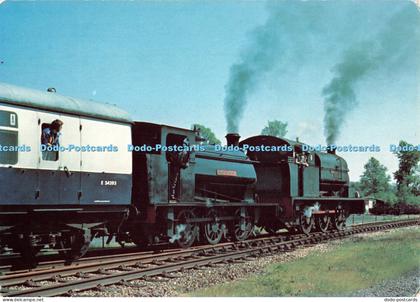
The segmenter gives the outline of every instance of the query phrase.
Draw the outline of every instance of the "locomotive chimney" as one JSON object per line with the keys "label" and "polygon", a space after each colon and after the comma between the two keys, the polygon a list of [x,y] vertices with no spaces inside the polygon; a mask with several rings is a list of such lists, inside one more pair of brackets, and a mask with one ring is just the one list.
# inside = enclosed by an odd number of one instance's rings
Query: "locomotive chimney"
{"label": "locomotive chimney", "polygon": [[331,154],[336,155],[336,149],[334,148],[335,149],[328,148],[327,151],[327,153]]}
{"label": "locomotive chimney", "polygon": [[239,144],[240,135],[237,133],[229,133],[225,136],[226,138],[228,147],[229,146],[238,146]]}

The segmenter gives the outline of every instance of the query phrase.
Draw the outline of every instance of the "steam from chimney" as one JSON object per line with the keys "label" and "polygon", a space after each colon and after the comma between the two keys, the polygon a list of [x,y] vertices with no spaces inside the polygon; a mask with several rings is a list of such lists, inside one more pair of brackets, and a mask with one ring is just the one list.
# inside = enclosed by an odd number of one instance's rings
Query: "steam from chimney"
{"label": "steam from chimney", "polygon": [[277,66],[283,63],[287,53],[290,56],[299,56],[302,43],[306,36],[303,32],[302,28],[311,28],[317,17],[312,13],[317,3],[309,3],[302,5],[297,1],[292,2],[281,2],[277,3],[271,2],[267,7],[269,15],[268,18],[264,24],[256,28],[250,33],[247,47],[242,51],[239,61],[233,64],[230,68],[228,81],[225,86],[225,93],[224,106],[228,132],[239,132],[239,124],[244,112],[249,94],[256,88],[263,77]]}
{"label": "steam from chimney", "polygon": [[254,33],[254,40],[251,47],[245,50],[239,62],[231,66],[229,75],[229,79],[225,87],[225,115],[227,123],[227,132],[239,132],[239,122],[243,115],[247,101],[248,94],[252,92],[263,74],[271,70],[274,61],[278,54],[274,52],[274,44],[278,43],[277,38],[273,29],[273,21],[271,17],[266,24],[259,28]]}
{"label": "steam from chimney", "polygon": [[356,88],[357,83],[374,71],[379,68],[386,68],[391,69],[396,66],[397,68],[407,60],[410,56],[410,51],[418,52],[420,40],[419,31],[420,19],[419,10],[413,9],[412,5],[408,5],[396,13],[390,18],[384,27],[377,35],[354,46],[348,49],[343,54],[339,63],[333,67],[334,76],[330,83],[323,88],[322,93],[324,100],[324,132],[326,136],[326,141],[328,145],[334,144],[336,142],[347,116],[352,109],[357,105]]}
{"label": "steam from chimney", "polygon": [[[414,3],[400,1],[394,4],[388,1],[369,1],[363,6],[353,1],[268,1],[267,9],[268,17],[264,23],[249,33],[248,40],[237,61],[230,67],[228,79],[225,86],[224,106],[228,132],[239,132],[239,128],[249,97],[258,87],[263,80],[269,77],[273,78],[280,72],[284,74],[290,70],[292,77],[300,71],[306,72],[306,65],[320,67],[317,62],[321,61],[334,67],[332,80],[321,90],[324,101],[324,131],[329,145],[336,141],[346,117],[357,103],[356,94],[356,86],[360,81],[380,68],[392,72],[403,63],[416,62],[412,55],[418,53],[419,35],[419,11]],[[384,27],[377,33],[373,27],[383,23]],[[290,105],[285,103],[278,106]],[[374,33],[369,37],[370,32]]]}

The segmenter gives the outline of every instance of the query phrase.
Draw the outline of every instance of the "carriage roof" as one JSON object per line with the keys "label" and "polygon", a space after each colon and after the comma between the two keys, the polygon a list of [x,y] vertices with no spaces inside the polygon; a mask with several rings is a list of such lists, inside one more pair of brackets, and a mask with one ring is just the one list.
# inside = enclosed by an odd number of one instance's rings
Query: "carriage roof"
{"label": "carriage roof", "polygon": [[83,100],[61,95],[54,92],[49,92],[20,87],[4,83],[0,83],[0,103],[4,103],[45,110],[54,112],[65,113],[108,120],[122,122],[130,123],[132,120],[129,114],[125,111],[114,105],[87,100]]}

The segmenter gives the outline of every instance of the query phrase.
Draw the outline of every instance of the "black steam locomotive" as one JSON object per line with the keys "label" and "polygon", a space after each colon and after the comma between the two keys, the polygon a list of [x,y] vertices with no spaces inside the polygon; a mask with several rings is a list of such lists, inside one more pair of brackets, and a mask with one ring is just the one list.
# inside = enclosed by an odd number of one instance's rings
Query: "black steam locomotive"
{"label": "black steam locomotive", "polygon": [[[67,258],[74,259],[83,256],[94,236],[108,236],[110,242],[114,237],[119,243],[132,242],[144,246],[160,242],[171,242],[185,248],[199,241],[215,244],[226,238],[234,240],[245,240],[251,235],[255,226],[263,227],[270,233],[283,228],[307,234],[314,230],[325,232],[331,228],[342,229],[349,214],[364,212],[364,199],[349,197],[348,167],[344,159],[332,153],[305,152],[302,143],[269,136],[251,137],[239,142],[239,134],[227,134],[227,150],[219,150],[218,146],[204,144],[197,131],[150,123],[132,121],[128,114],[114,106],[62,96],[53,91],[41,92],[0,83],[0,223],[0,248],[7,247],[19,252],[28,259],[33,259],[42,248],[55,248]],[[62,122],[59,145],[45,147],[40,138],[57,118]],[[279,147],[267,152],[256,147],[263,146]]]}

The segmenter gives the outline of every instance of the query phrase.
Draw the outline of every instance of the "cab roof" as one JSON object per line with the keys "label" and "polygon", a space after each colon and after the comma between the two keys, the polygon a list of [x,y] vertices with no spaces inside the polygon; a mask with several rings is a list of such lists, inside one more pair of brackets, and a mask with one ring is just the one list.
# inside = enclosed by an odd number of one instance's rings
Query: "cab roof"
{"label": "cab roof", "polygon": [[4,103],[45,110],[49,111],[96,118],[113,121],[131,123],[132,120],[129,114],[125,111],[114,105],[87,100],[83,100],[61,95],[54,92],[49,92],[20,87],[0,82],[0,103]]}

